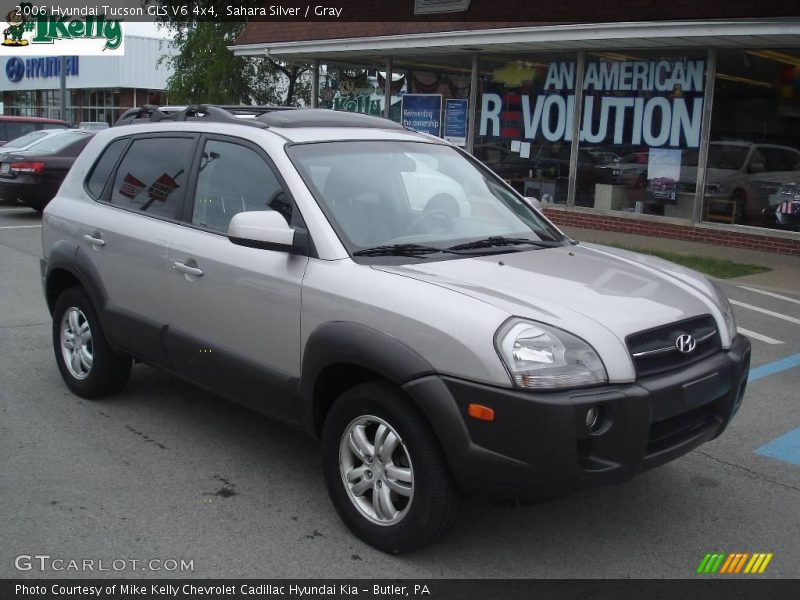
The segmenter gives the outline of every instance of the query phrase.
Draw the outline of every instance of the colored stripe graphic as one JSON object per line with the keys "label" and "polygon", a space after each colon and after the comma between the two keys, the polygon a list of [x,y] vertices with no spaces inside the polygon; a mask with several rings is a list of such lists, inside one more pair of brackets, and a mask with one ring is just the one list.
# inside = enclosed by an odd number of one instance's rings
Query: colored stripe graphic
{"label": "colored stripe graphic", "polygon": [[699,574],[759,574],[764,573],[767,566],[773,557],[773,553],[737,553],[707,553],[700,563],[696,571]]}

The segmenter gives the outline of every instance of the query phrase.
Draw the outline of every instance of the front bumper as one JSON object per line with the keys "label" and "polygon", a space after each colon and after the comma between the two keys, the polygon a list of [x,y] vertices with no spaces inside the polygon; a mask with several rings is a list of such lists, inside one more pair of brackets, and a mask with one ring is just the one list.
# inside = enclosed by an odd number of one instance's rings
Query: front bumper
{"label": "front bumper", "polygon": [[[534,393],[485,385],[447,377],[429,376],[407,383],[404,388],[426,414],[439,439],[458,487],[464,494],[512,497],[547,497],[568,494],[589,486],[623,481],[642,471],[671,461],[721,434],[737,411],[745,392],[750,360],[750,342],[738,335],[729,350],[722,351],[678,371],[640,379],[633,383],[549,393]],[[488,422],[467,418],[467,407],[472,402],[495,409],[495,421]],[[585,426],[586,411],[592,406],[601,407],[606,423],[595,433],[590,433]]]}

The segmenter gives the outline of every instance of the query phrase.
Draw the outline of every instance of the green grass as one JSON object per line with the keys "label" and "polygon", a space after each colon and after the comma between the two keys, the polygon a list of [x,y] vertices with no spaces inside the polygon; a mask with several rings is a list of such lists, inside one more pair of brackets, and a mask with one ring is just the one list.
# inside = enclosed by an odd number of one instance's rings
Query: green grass
{"label": "green grass", "polygon": [[727,259],[722,259],[704,256],[687,255],[666,251],[635,247],[619,244],[606,244],[622,249],[643,254],[652,255],[698,271],[713,277],[724,279],[740,277],[753,274],[771,271],[771,268],[755,265],[735,262]]}

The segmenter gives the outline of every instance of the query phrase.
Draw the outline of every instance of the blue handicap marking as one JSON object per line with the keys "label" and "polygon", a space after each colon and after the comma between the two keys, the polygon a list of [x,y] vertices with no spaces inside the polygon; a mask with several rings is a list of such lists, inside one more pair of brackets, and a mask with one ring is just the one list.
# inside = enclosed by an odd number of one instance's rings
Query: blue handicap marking
{"label": "blue handicap marking", "polygon": [[756,454],[772,458],[800,466],[800,427],[784,434],[768,443],[755,450]]}
{"label": "blue handicap marking", "polygon": [[798,353],[787,357],[761,366],[750,370],[748,378],[748,382],[752,382],[757,380],[800,365],[800,353]]}

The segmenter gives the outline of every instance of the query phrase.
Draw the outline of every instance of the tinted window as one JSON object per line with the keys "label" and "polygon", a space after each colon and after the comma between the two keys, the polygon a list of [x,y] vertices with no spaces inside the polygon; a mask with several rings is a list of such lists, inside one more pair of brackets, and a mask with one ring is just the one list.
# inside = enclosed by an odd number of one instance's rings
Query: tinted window
{"label": "tinted window", "polygon": [[233,143],[210,140],[205,144],[201,161],[195,195],[192,223],[201,227],[220,232],[227,232],[228,225],[232,217],[239,212],[267,210],[277,210],[291,224],[292,206],[274,173],[261,156],[252,149]]}
{"label": "tinted window", "polygon": [[185,193],[187,178],[191,165],[195,141],[190,138],[150,138],[134,140],[117,170],[110,200],[112,204],[153,215],[177,219]]}
{"label": "tinted window", "polygon": [[787,148],[785,149],[770,147],[761,147],[759,149],[765,160],[764,170],[769,172],[776,171],[789,171],[794,170],[797,164],[800,163],[800,153]]}
{"label": "tinted window", "polygon": [[86,186],[87,190],[91,196],[97,199],[101,196],[106,183],[118,159],[125,148],[128,140],[124,139],[120,139],[111,143],[104,151],[92,170],[90,175],[86,182]]}

